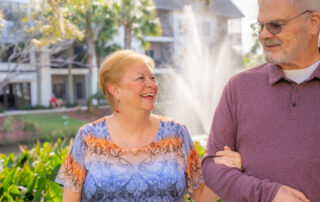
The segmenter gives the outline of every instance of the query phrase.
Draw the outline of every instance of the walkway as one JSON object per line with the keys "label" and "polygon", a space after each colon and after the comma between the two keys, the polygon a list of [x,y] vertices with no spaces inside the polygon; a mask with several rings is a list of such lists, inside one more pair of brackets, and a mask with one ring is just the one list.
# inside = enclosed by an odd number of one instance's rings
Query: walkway
{"label": "walkway", "polygon": [[[11,116],[16,115],[31,114],[48,113],[64,112],[69,111],[74,111],[79,110],[79,107],[68,108],[62,107],[61,108],[47,109],[28,110],[12,110],[6,111],[2,113],[0,113],[0,117]],[[87,106],[80,106],[80,110],[87,110]],[[110,106],[99,106],[99,108],[110,108]]]}

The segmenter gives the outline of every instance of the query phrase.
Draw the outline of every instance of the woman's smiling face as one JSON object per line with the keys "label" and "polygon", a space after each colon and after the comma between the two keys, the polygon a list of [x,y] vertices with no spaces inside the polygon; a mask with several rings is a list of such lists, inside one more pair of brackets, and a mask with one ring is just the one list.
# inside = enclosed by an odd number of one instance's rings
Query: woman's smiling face
{"label": "woman's smiling face", "polygon": [[135,63],[128,68],[124,74],[122,79],[120,82],[118,89],[120,103],[119,104],[120,111],[127,108],[134,108],[152,112],[151,111],[154,109],[154,105],[158,92],[158,85],[155,79],[155,76],[151,69],[144,63]]}

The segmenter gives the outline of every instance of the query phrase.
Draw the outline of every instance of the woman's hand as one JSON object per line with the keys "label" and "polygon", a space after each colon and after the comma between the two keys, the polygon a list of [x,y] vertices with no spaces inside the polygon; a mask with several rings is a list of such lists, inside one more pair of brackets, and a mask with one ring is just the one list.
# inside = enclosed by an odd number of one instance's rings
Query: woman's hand
{"label": "woman's hand", "polygon": [[232,151],[228,146],[224,146],[224,150],[223,151],[219,151],[216,153],[216,157],[213,158],[214,162],[217,164],[222,164],[228,167],[235,167],[239,169],[241,172],[242,168],[242,162],[241,158],[240,153]]}
{"label": "woman's hand", "polygon": [[81,202],[81,192],[76,192],[72,191],[66,187],[64,187],[63,192],[63,198],[62,202]]}

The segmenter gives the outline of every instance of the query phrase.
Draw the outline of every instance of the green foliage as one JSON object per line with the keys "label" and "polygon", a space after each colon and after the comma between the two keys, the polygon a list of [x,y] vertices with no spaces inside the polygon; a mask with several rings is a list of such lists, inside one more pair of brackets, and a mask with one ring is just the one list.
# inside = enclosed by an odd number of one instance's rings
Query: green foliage
{"label": "green foliage", "polygon": [[[13,153],[8,155],[0,154],[0,201],[15,201],[19,202],[26,201],[49,201],[58,202],[62,200],[62,187],[53,181],[54,180],[71,146],[64,147],[64,145],[59,138],[58,140],[53,146],[46,141],[42,146],[38,143],[30,150],[21,147],[21,154],[16,157]],[[193,202],[193,201],[187,192],[184,196],[184,202]],[[196,147],[200,155],[204,149],[199,143],[195,142]],[[217,202],[223,202],[220,198]]]}
{"label": "green foliage", "polygon": [[106,98],[105,97],[100,88],[99,88],[97,92],[90,97],[89,99],[97,99],[98,103],[99,104],[104,103],[102,104],[107,104]]}
{"label": "green foliage", "polygon": [[196,150],[197,148],[198,153],[201,157],[202,159],[203,157],[205,152],[205,148],[203,146],[202,147],[198,141],[195,141],[194,143]]}
{"label": "green foliage", "polygon": [[7,133],[12,131],[12,117],[10,116],[6,118],[3,124],[0,128],[0,131],[3,132],[7,132]]}
{"label": "green foliage", "polygon": [[63,148],[61,140],[60,139],[53,145],[46,142],[42,146],[38,143],[35,147],[30,150],[23,148],[21,150],[21,154],[16,157],[13,153],[9,155],[0,154],[0,201],[49,201],[58,202],[62,200],[62,189],[54,180],[58,172],[69,149],[69,147]]}
{"label": "green foliage", "polygon": [[249,53],[245,55],[243,59],[243,66],[246,68],[252,68],[259,65],[264,63],[265,61],[264,56],[261,54],[257,54],[257,55]]}
{"label": "green foliage", "polygon": [[143,40],[145,36],[154,36],[161,35],[162,31],[160,22],[156,15],[156,9],[154,3],[154,1],[150,0],[116,0],[113,5],[114,9],[117,13],[116,20],[119,26],[123,26],[125,30],[125,48],[132,48],[130,43],[133,36],[140,40],[144,48],[148,50],[149,44],[147,41]]}
{"label": "green foliage", "polygon": [[75,25],[70,16],[70,11],[64,4],[64,0],[50,1],[43,0],[39,1],[32,0],[33,5],[34,3],[31,16],[28,12],[23,20],[25,22],[31,21],[34,22],[32,26],[27,29],[27,32],[32,33],[37,35],[32,41],[35,46],[39,48],[44,46],[51,45],[61,42],[69,40],[82,40],[84,37],[84,32],[76,25]]}
{"label": "green foliage", "polygon": [[23,106],[19,107],[19,109],[24,110],[31,110],[46,109],[51,109],[51,107],[47,107],[42,105],[37,105],[35,106]]}
{"label": "green foliage", "polygon": [[75,103],[68,103],[64,106],[67,108],[73,108],[79,105],[76,101]]}
{"label": "green foliage", "polygon": [[39,131],[39,127],[37,123],[29,120],[24,120],[23,123],[24,124],[23,129],[25,131],[31,132],[35,132]]}
{"label": "green foliage", "polygon": [[[255,42],[253,46],[252,46],[250,51],[244,56],[243,61],[243,66],[246,68],[251,68],[261,64],[265,62],[265,60],[263,54],[261,53],[262,51],[261,49],[262,47],[259,41],[258,34],[254,32],[253,34],[252,35],[254,39],[255,37]],[[253,26],[250,27],[255,31],[254,30]]]}

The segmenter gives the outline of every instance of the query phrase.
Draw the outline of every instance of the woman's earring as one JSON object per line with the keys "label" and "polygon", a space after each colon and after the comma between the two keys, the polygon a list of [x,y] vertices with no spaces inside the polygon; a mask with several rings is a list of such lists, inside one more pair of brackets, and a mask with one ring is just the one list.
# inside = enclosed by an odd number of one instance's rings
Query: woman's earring
{"label": "woman's earring", "polygon": [[117,100],[116,109],[116,113],[119,114],[120,113],[119,108],[119,104],[120,100]]}

